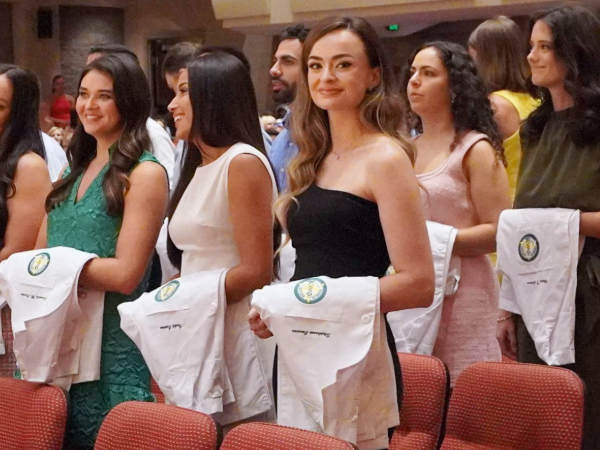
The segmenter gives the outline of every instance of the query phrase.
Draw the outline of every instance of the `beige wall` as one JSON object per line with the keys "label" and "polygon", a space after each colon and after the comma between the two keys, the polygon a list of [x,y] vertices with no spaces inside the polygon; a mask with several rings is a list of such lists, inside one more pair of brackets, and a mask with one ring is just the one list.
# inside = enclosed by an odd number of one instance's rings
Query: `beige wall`
{"label": "beige wall", "polygon": [[[184,36],[201,36],[206,44],[229,45],[242,49],[244,44],[244,35],[238,32],[223,29],[220,22],[215,19],[210,0],[147,0],[141,1],[131,0],[12,0],[14,59],[15,63],[34,71],[41,79],[43,96],[49,96],[52,77],[60,72],[61,68],[59,17],[58,5],[77,5],[115,7],[124,8],[125,16],[125,44],[137,53],[143,68],[147,70],[149,66],[148,48],[147,41],[154,38]],[[51,7],[53,11],[53,39],[37,39],[37,11],[39,7]]]}

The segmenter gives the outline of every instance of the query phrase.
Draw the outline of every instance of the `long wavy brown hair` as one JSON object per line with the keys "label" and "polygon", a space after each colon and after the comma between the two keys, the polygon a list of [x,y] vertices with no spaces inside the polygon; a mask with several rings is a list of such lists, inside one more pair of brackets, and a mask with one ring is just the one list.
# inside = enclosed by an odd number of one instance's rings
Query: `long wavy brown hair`
{"label": "long wavy brown hair", "polygon": [[485,83],[487,89],[490,93],[500,90],[507,90],[520,93],[528,93],[532,91],[528,79],[530,75],[530,70],[527,60],[527,50],[526,41],[518,25],[512,20],[505,16],[500,16],[487,20],[478,26],[469,37],[468,45],[477,51],[476,66]]}
{"label": "long wavy brown hair", "polygon": [[404,108],[398,92],[396,80],[388,60],[382,43],[373,27],[364,19],[356,17],[325,18],[313,27],[304,44],[302,56],[302,74],[298,84],[296,98],[292,105],[291,124],[291,138],[298,148],[298,154],[290,163],[287,170],[288,188],[275,204],[276,212],[279,221],[286,228],[287,212],[291,203],[315,181],[318,168],[331,148],[332,142],[327,111],[320,108],[314,103],[311,97],[308,84],[308,59],[315,43],[326,35],[339,30],[349,30],[362,40],[371,68],[379,67],[381,74],[380,84],[367,92],[359,107],[360,120],[362,124],[376,132],[381,132],[401,144],[414,166],[415,156],[414,146],[404,137]]}
{"label": "long wavy brown hair", "polygon": [[[126,55],[108,55],[95,60],[84,69],[79,81],[79,87],[84,77],[92,70],[97,70],[107,74],[112,78],[116,104],[124,128],[111,154],[110,165],[104,176],[102,184],[104,195],[106,199],[107,213],[112,216],[123,215],[125,194],[129,187],[129,174],[144,151],[151,151],[151,142],[145,125],[151,109],[149,85],[145,75],[138,63],[132,58]],[[46,200],[46,212],[50,210],[69,196],[77,179],[86,169],[97,154],[96,138],[86,133],[80,121],[66,152],[70,170],[68,175],[56,182],[53,189]]]}

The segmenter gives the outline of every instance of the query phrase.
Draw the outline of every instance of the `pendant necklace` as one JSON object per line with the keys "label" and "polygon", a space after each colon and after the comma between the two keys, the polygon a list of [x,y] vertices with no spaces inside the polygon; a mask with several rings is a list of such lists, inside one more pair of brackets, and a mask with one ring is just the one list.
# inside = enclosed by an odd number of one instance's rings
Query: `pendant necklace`
{"label": "pendant necklace", "polygon": [[330,151],[336,156],[336,160],[339,160],[341,157],[343,152],[345,152],[348,150],[364,136],[361,134],[355,139],[347,146],[340,152],[336,152],[332,150]]}

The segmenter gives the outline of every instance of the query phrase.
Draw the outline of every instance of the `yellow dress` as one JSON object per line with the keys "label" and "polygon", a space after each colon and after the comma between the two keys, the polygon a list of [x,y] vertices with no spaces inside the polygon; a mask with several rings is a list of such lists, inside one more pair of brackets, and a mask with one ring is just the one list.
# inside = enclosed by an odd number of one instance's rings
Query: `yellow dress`
{"label": "yellow dress", "polygon": [[[514,200],[518,174],[521,158],[521,145],[519,131],[518,129],[514,134],[503,141],[505,156],[508,164],[506,169],[508,175],[511,192],[511,198]],[[527,93],[518,93],[506,90],[501,90],[493,93],[509,101],[515,108],[519,115],[521,122],[525,120],[539,105],[539,101]]]}
{"label": "yellow dress", "polygon": [[[503,141],[504,152],[507,161],[507,165],[506,169],[509,180],[511,199],[514,200],[516,190],[517,180],[522,153],[519,129],[515,133]],[[506,90],[500,90],[493,93],[509,101],[516,109],[522,122],[539,106],[540,102],[527,93],[519,93]],[[496,253],[489,255],[494,268],[496,264]]]}

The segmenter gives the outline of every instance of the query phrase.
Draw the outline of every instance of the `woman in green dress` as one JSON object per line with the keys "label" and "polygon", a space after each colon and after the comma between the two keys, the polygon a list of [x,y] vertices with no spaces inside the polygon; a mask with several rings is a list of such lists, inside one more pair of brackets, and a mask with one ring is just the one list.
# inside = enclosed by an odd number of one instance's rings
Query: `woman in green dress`
{"label": "woman in green dress", "polygon": [[150,260],[165,213],[168,197],[168,180],[165,170],[148,151],[151,145],[145,126],[150,110],[150,93],[145,75],[134,59],[112,55],[98,59],[85,68],[80,80],[76,108],[80,121],[67,152],[69,165],[46,200],[47,218],[41,229],[37,248],[64,246],[97,254],[100,258],[94,259],[85,266],[80,277],[80,295],[85,295],[85,288],[105,291],[100,381],[72,385],[69,395],[69,416],[64,448],[73,449],[92,448],[101,422],[109,410],[121,402],[131,400],[154,401],[150,391],[150,375],[142,356],[134,344],[121,330],[117,306],[122,302],[134,300],[144,292],[148,278]]}

